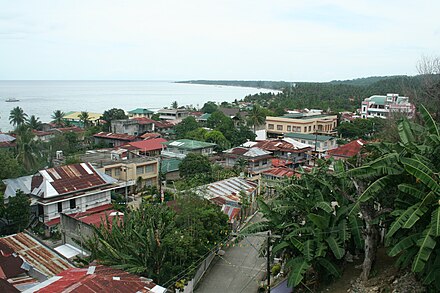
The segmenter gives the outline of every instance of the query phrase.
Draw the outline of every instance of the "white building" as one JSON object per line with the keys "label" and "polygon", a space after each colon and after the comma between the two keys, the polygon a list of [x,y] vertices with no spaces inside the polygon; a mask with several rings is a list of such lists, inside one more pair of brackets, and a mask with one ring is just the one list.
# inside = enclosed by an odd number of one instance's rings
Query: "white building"
{"label": "white building", "polygon": [[390,113],[401,113],[405,114],[409,117],[413,116],[415,112],[415,106],[409,102],[409,97],[401,97],[397,94],[388,94],[385,96],[379,95],[375,95],[365,99],[361,105],[361,118],[371,118],[376,117],[387,118]]}
{"label": "white building", "polygon": [[59,224],[60,213],[73,214],[71,213],[82,212],[105,205],[111,204],[111,190],[118,188],[115,184],[116,180],[98,171],[90,163],[81,163],[40,170],[36,175],[3,180],[6,186],[5,195],[5,200],[16,195],[16,191],[20,190],[31,197],[31,206],[34,213],[47,227]]}

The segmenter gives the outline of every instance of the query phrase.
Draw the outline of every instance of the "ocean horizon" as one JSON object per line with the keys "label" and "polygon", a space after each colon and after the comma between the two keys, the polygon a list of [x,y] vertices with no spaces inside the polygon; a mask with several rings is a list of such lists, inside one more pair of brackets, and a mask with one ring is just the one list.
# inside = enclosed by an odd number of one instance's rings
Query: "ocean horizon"
{"label": "ocean horizon", "polygon": [[[230,102],[242,99],[248,95],[263,92],[276,92],[275,90],[245,87],[204,85],[181,83],[171,80],[58,80],[0,80],[0,131],[5,132],[12,130],[13,126],[9,124],[9,114],[12,109],[17,106],[21,107],[28,116],[34,115],[44,122],[50,122],[52,113],[56,110],[60,110],[64,112],[75,111],[84,111],[100,113],[111,108],[120,108],[128,111],[137,108],[147,108],[153,110],[157,110],[164,107],[170,107],[173,101],[177,101],[180,106],[189,106],[199,108],[207,101],[221,102],[225,101]],[[18,102],[5,102],[11,97],[19,100]]]}

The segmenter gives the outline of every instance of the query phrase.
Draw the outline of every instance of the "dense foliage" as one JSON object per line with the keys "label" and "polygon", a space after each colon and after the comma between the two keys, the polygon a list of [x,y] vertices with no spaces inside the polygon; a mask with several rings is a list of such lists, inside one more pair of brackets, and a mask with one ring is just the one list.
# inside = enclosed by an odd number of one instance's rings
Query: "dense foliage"
{"label": "dense foliage", "polygon": [[219,208],[197,197],[188,195],[175,202],[172,209],[164,205],[142,205],[139,209],[127,211],[122,222],[113,222],[111,229],[109,227],[110,223],[105,223],[100,228],[96,228],[96,237],[87,241],[87,247],[92,253],[91,258],[96,259],[103,264],[108,265],[151,278],[162,285],[167,287],[182,278],[191,278],[198,263],[204,256],[228,235],[228,217],[221,212]]}

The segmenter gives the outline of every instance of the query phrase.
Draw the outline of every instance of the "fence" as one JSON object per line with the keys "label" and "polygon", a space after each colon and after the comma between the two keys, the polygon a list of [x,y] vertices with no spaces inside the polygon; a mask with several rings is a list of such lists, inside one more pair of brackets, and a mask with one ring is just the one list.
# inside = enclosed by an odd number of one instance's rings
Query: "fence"
{"label": "fence", "polygon": [[189,281],[182,292],[185,293],[190,293],[194,292],[194,289],[204,274],[208,269],[214,258],[216,254],[216,252],[211,252],[201,263],[199,266],[193,279]]}

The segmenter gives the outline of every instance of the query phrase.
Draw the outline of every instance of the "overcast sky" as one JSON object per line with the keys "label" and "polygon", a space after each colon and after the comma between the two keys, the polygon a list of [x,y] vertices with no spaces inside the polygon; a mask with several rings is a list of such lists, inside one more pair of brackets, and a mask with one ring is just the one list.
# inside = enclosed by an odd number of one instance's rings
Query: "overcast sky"
{"label": "overcast sky", "polygon": [[323,81],[381,75],[416,74],[415,64],[422,55],[440,55],[440,1],[374,0],[363,1],[349,0],[332,1],[258,0],[154,0],[121,0],[117,1],[107,0],[51,0],[0,0],[0,79],[120,79],[153,80],[220,79],[311,81]]}

